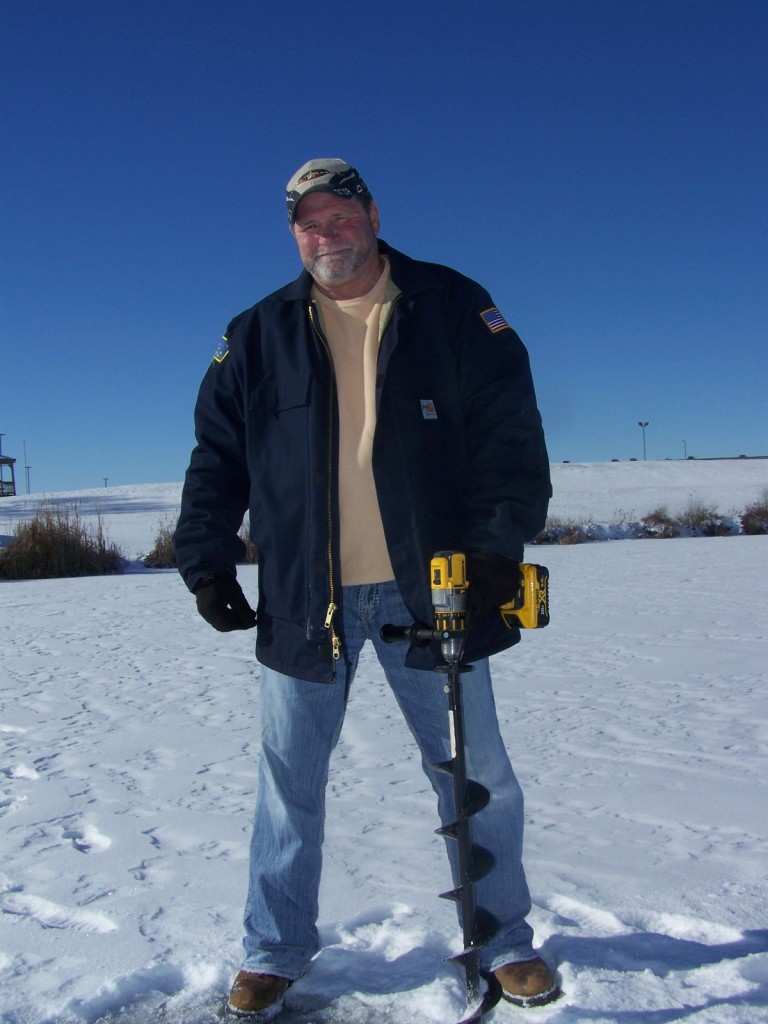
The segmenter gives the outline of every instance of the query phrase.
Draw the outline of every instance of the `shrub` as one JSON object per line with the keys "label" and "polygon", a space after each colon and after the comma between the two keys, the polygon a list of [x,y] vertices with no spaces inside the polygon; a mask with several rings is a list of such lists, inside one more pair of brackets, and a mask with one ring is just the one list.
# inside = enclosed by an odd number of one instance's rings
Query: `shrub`
{"label": "shrub", "polygon": [[155,539],[153,549],[141,560],[146,567],[164,569],[177,567],[176,557],[173,545],[173,538],[176,522],[166,519],[160,523]]}
{"label": "shrub", "polygon": [[256,547],[250,539],[249,521],[247,516],[239,530],[239,537],[245,545],[245,556],[243,560],[240,564],[258,564],[258,552]]}
{"label": "shrub", "polygon": [[652,511],[642,518],[639,535],[645,538],[668,538],[679,537],[681,532],[679,526],[671,516],[666,507],[662,506]]}
{"label": "shrub", "polygon": [[629,526],[635,523],[636,519],[635,509],[627,510],[619,508],[615,510],[611,523],[621,526]]}
{"label": "shrub", "polygon": [[[176,521],[165,519],[159,525],[152,550],[141,560],[145,567],[158,569],[177,568],[177,564],[173,542]],[[240,564],[255,564],[258,560],[258,554],[255,546],[249,538],[247,518],[241,526],[238,536],[245,546],[245,554]]]}
{"label": "shrub", "polygon": [[587,531],[583,526],[572,520],[564,520],[557,516],[547,517],[545,528],[533,539],[532,543],[538,545],[568,545],[584,543],[590,539]]}
{"label": "shrub", "polygon": [[708,537],[725,536],[738,532],[738,526],[731,520],[719,514],[716,507],[706,505],[702,500],[691,497],[685,510],[680,517],[681,524],[688,532],[695,536],[704,536]]}
{"label": "shrub", "polygon": [[694,533],[699,533],[704,531],[709,523],[718,515],[715,508],[707,505],[701,500],[696,498],[690,497],[685,510],[680,516],[680,522],[686,529]]}
{"label": "shrub", "polygon": [[32,519],[18,525],[10,542],[0,553],[0,576],[8,579],[25,580],[110,574],[123,572],[123,557],[119,549],[105,540],[100,517],[95,527],[86,527],[81,521],[78,513],[55,507],[39,509]]}
{"label": "shrub", "polygon": [[768,489],[765,489],[760,498],[746,507],[741,517],[741,526],[743,533],[751,535],[761,535],[768,534]]}

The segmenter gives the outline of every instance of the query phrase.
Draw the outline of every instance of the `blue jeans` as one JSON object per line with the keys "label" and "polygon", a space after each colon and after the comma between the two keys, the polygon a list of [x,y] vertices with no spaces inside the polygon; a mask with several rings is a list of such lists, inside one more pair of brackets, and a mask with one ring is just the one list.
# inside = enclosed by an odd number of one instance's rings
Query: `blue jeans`
{"label": "blue jeans", "polygon": [[[438,812],[443,825],[455,819],[451,777],[431,767],[451,758],[445,677],[433,672],[410,669],[404,665],[406,644],[383,644],[378,633],[383,624],[408,625],[411,621],[395,582],[343,588],[344,645],[336,683],[327,684],[304,681],[261,667],[261,749],[256,809],[251,846],[249,889],[245,910],[244,969],[296,979],[319,949],[317,922],[325,812],[325,794],[331,755],[341,732],[349,690],[365,640],[371,640],[391,688],[421,752],[423,768],[437,794]],[[463,686],[468,777],[483,783],[491,794],[490,804],[471,819],[472,839],[496,855],[496,867],[476,885],[477,904],[490,910],[502,923],[498,932],[480,952],[482,967],[492,970],[510,962],[533,958],[532,931],[525,918],[530,909],[530,897],[522,865],[523,799],[499,731],[487,659],[477,663]],[[446,840],[456,883],[455,841]]]}

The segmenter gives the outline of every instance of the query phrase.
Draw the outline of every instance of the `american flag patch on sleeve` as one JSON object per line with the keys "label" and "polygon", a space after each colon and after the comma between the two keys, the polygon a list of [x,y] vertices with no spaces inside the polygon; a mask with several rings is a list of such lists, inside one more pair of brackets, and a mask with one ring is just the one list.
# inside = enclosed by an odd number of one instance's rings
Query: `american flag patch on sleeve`
{"label": "american flag patch on sleeve", "polygon": [[481,318],[492,333],[496,333],[505,329],[511,329],[509,325],[500,311],[497,307],[492,307],[480,313]]}

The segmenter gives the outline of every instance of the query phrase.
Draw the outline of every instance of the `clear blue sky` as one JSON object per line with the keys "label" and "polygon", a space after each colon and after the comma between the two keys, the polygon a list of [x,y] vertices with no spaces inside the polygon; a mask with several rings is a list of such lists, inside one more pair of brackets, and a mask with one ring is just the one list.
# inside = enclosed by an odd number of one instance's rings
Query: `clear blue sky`
{"label": "clear blue sky", "polygon": [[360,168],[380,206],[383,238],[413,256],[449,264],[483,283],[529,347],[553,462],[643,458],[639,420],[647,420],[647,457],[709,456],[768,453],[768,4],[763,0],[518,0],[483,2],[361,0],[324,5],[232,0],[3,0],[0,17],[1,155],[0,293],[0,425],[4,453],[18,458],[18,489],[24,492],[23,443],[33,492],[182,479],[193,442],[192,410],[199,381],[231,316],[297,275],[300,267],[282,205],[285,181],[311,156],[343,156]]}

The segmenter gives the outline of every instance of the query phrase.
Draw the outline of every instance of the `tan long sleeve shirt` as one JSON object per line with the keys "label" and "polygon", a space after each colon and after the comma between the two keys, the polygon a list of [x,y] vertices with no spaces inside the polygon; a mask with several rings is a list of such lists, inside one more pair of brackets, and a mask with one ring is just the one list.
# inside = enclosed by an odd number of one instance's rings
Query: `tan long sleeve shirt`
{"label": "tan long sleeve shirt", "polygon": [[332,356],[338,397],[340,422],[339,451],[340,538],[342,585],[353,585],[388,581],[394,578],[383,529],[372,469],[372,452],[376,418],[375,392],[379,343],[398,291],[391,279],[387,259],[384,270],[371,291],[362,297],[348,300],[333,300],[314,289],[313,294]]}

